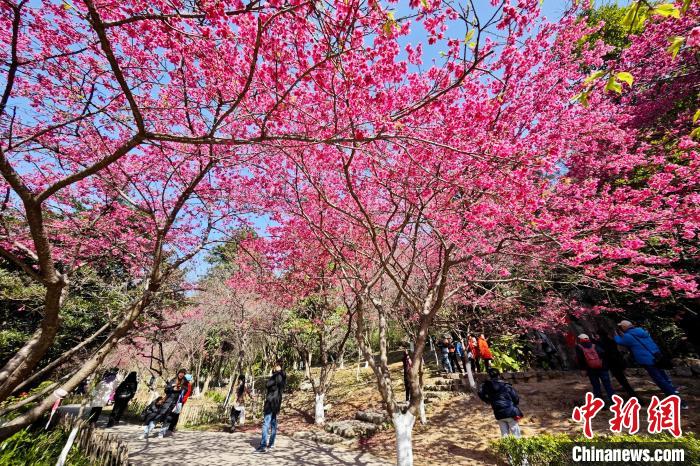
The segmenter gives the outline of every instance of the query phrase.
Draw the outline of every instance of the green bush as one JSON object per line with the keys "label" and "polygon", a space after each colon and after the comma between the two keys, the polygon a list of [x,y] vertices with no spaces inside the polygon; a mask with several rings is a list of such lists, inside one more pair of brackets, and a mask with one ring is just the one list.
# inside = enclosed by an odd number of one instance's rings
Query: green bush
{"label": "green bush", "polygon": [[[24,429],[17,433],[0,444],[0,464],[8,466],[54,466],[68,438],[69,432],[59,427],[50,431]],[[89,460],[78,451],[74,444],[69,453],[66,464],[73,466],[90,466]]]}
{"label": "green bush", "polygon": [[[538,466],[556,466],[573,464],[571,460],[571,452],[574,444],[587,444],[591,446],[601,447],[605,443],[665,443],[684,448],[686,456],[684,461],[688,464],[700,464],[700,441],[691,433],[677,439],[667,434],[650,436],[625,434],[605,436],[596,436],[591,439],[581,436],[573,438],[565,434],[542,434],[530,437],[518,439],[511,436],[504,437],[492,443],[491,448],[503,464]],[[623,465],[627,463],[619,462],[615,464]]]}
{"label": "green bush", "polygon": [[223,404],[225,400],[227,394],[216,391],[211,390],[206,392],[205,393],[205,397],[217,404]]}
{"label": "green bush", "polygon": [[286,382],[285,391],[290,392],[298,390],[301,383],[305,377],[304,373],[301,371],[287,371],[287,377]]}
{"label": "green bush", "polygon": [[511,335],[501,335],[491,340],[490,344],[490,348],[493,355],[492,366],[502,372],[511,371],[519,371],[524,368],[526,359],[525,350],[525,344],[517,336]]}

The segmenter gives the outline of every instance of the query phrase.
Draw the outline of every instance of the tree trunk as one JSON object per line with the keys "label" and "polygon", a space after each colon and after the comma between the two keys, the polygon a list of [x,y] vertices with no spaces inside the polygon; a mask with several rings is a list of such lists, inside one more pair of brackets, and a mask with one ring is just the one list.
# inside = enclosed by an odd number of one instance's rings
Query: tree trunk
{"label": "tree trunk", "polygon": [[315,394],[315,425],[323,425],[325,422],[325,409],[324,407],[325,393],[320,392]]}
{"label": "tree trunk", "polygon": [[201,374],[202,358],[199,358],[199,359],[196,365],[196,373],[194,382],[195,384],[194,392],[193,396],[196,398],[200,397],[202,393],[201,390],[200,386],[201,380]]}
{"label": "tree trunk", "polygon": [[427,419],[425,407],[425,397],[423,389],[424,385],[423,384],[424,367],[422,357],[419,361],[418,376],[419,385],[420,389],[421,399],[419,407],[420,422],[424,425],[427,424]]}
{"label": "tree trunk", "polygon": [[109,322],[100,328],[91,336],[74,347],[64,353],[59,357],[38,371],[18,385],[12,393],[16,393],[35,382],[36,381],[42,381],[44,377],[48,375],[56,368],[80,350],[91,343],[96,340],[99,335],[109,328],[110,324]]}
{"label": "tree trunk", "polygon": [[[107,355],[128,332],[137,318],[150,303],[160,285],[152,283],[141,299],[131,307],[126,316],[115,328],[102,345],[83,365],[80,369],[63,384],[60,388],[70,393],[87,377],[94,372],[104,360]],[[15,433],[39,419],[55,403],[56,397],[52,395],[45,398],[41,403],[14,419],[0,426],[0,441],[5,440]]]}
{"label": "tree trunk", "polygon": [[404,413],[396,412],[392,419],[396,434],[397,462],[397,466],[413,466],[412,437],[412,430],[415,423],[415,416],[409,412]]}
{"label": "tree trunk", "polygon": [[203,395],[207,392],[212,379],[211,374],[211,372],[212,371],[208,372],[205,378],[205,380],[200,394]]}
{"label": "tree trunk", "polygon": [[26,380],[45,354],[48,349],[53,343],[59,327],[59,311],[63,297],[63,292],[66,285],[64,279],[58,279],[56,284],[47,285],[44,300],[44,316],[39,327],[24,345],[4,366],[0,372],[0,402],[4,401],[16,388],[19,384]]}
{"label": "tree trunk", "polygon": [[305,370],[305,377],[310,381],[312,377],[311,372],[311,364],[312,356],[309,352],[309,355],[308,353],[304,362]]}
{"label": "tree trunk", "polygon": [[472,371],[471,364],[467,359],[466,368],[468,381],[471,391],[474,392],[477,390],[475,380]]}

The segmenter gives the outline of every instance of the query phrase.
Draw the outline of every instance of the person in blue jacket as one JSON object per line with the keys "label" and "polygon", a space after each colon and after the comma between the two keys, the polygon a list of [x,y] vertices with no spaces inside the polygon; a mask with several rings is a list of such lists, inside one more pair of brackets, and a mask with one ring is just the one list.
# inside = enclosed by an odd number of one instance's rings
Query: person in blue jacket
{"label": "person in blue jacket", "polygon": [[[657,358],[662,354],[659,348],[647,331],[640,327],[635,327],[630,321],[624,320],[618,324],[617,335],[613,338],[617,344],[628,348],[631,352],[636,362],[643,367],[644,367],[654,382],[667,396],[672,395],[679,395],[678,391],[667,374],[662,368],[658,367]],[[686,410],[687,404],[683,401],[681,406]]]}

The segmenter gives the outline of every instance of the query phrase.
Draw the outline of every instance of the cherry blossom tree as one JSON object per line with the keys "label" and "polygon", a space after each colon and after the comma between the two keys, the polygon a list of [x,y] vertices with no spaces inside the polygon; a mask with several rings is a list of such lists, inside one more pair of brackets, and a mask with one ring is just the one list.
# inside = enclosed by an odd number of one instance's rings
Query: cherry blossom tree
{"label": "cherry blossom tree", "polygon": [[[339,144],[361,139],[391,139],[395,134],[377,113],[375,101],[390,96],[386,88],[413,87],[402,79],[407,63],[399,58],[398,36],[408,34],[408,23],[401,23],[380,4],[355,1],[337,3],[208,1],[145,2],[140,0],[102,4],[89,0],[70,2],[3,1],[0,7],[0,35],[3,84],[0,101],[0,172],[3,176],[3,226],[0,253],[45,287],[44,319],[32,338],[0,369],[0,401],[31,372],[54,339],[59,325],[61,304],[70,289],[71,270],[98,254],[108,253],[131,257],[143,286],[143,295],[124,311],[125,319],[114,329],[108,342],[84,370],[98,363],[114,342],[124,335],[155,294],[168,271],[186,261],[207,239],[206,231],[217,228],[224,207],[230,214],[234,200],[225,206],[220,195],[210,207],[200,183],[210,184],[209,195],[224,186],[243,193],[247,183],[231,167],[261,146],[282,142],[305,144]],[[444,76],[427,76],[418,88],[424,92],[406,91],[399,103],[384,111],[398,120],[435,99],[460,80],[460,72],[454,82]],[[3,437],[35,418],[51,403],[50,399],[2,429]],[[437,36],[447,17],[437,4],[425,25]],[[350,122],[350,115],[362,118],[365,131],[356,130]],[[84,373],[80,372],[63,387],[69,390]],[[164,258],[185,247],[168,266]]]}

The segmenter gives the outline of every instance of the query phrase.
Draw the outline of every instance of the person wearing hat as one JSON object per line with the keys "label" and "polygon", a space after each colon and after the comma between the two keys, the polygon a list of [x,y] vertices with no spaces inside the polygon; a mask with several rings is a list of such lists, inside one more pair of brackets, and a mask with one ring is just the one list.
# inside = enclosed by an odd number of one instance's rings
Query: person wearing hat
{"label": "person wearing hat", "polygon": [[[665,371],[658,365],[663,356],[659,348],[648,332],[643,328],[634,326],[629,320],[623,320],[618,325],[614,339],[617,344],[628,348],[631,352],[636,362],[645,369],[654,382],[667,396],[680,394]],[[687,410],[687,404],[682,401],[681,406]]]}
{"label": "person wearing hat", "polygon": [[178,423],[180,414],[184,405],[187,401],[192,391],[192,383],[193,377],[185,369],[181,369],[178,373],[178,377],[184,373],[184,379],[182,388],[177,402],[173,411],[170,416],[170,423],[168,428],[168,432],[171,436],[175,432],[177,423]]}
{"label": "person wearing hat", "polygon": [[589,379],[593,389],[594,396],[598,398],[603,398],[601,384],[605,388],[608,402],[612,402],[612,397],[615,393],[612,386],[605,357],[605,351],[598,345],[593,343],[587,334],[582,333],[577,338],[578,342],[576,348],[577,361],[581,370],[585,372]]}
{"label": "person wearing hat", "polygon": [[519,397],[515,389],[508,383],[501,379],[499,371],[493,368],[488,368],[489,379],[481,384],[478,395],[481,400],[491,405],[496,419],[498,423],[502,437],[512,435],[516,438],[520,438],[521,434],[518,421],[522,418],[523,414],[519,408]]}

